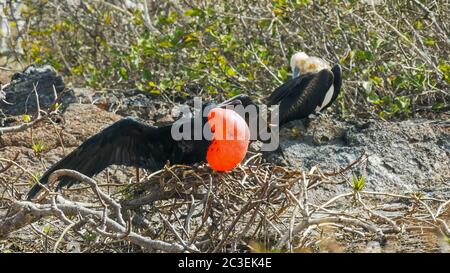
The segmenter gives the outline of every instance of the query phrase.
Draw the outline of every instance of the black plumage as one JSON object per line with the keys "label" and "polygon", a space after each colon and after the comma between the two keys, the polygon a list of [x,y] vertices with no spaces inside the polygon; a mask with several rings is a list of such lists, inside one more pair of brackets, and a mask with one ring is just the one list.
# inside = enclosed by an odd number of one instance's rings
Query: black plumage
{"label": "black plumage", "polygon": [[[315,73],[308,73],[294,78],[287,81],[276,89],[267,100],[267,105],[274,105],[279,104],[279,109],[280,125],[293,120],[306,118],[311,114],[321,112],[331,105],[336,99],[340,91],[342,82],[341,73],[341,69],[339,65],[335,65],[331,70],[325,69]],[[324,105],[323,104],[327,94],[331,87],[333,93],[329,102]]]}
{"label": "black plumage", "polygon": [[[49,176],[57,169],[72,169],[89,176],[94,176],[111,165],[122,165],[143,168],[153,171],[160,169],[168,162],[172,164],[191,164],[205,161],[208,148],[211,142],[203,137],[199,140],[194,140],[193,134],[190,140],[174,140],[171,133],[172,125],[160,127],[151,126],[131,118],[126,118],[113,124],[87,140],[77,148],[54,165],[44,173],[39,182],[32,187],[28,194],[28,199],[34,198],[42,188],[41,184],[47,184]],[[325,69],[317,73],[309,73],[288,81],[276,89],[268,99],[268,105],[280,104],[279,116],[281,125],[291,120],[304,118],[316,111],[318,106],[321,106],[328,90],[333,84],[335,89],[331,101],[319,110],[321,111],[333,103],[339,93],[341,82],[340,68],[337,64],[331,71]],[[247,95],[239,95],[214,107],[223,107],[240,104],[245,107],[249,105],[256,105]],[[68,177],[60,177],[56,189],[73,185],[76,181]],[[206,117],[194,117],[200,119],[202,125],[209,126]],[[195,126],[193,120],[188,120],[190,126]],[[202,110],[209,106],[213,104],[204,104]],[[194,133],[194,128],[190,127],[192,134]]]}
{"label": "black plumage", "polygon": [[[50,174],[59,169],[71,169],[92,177],[111,165],[121,165],[147,169],[151,171],[160,170],[168,161],[172,164],[191,164],[205,161],[208,148],[211,142],[200,132],[196,132],[201,139],[195,139],[195,124],[201,124],[200,129],[210,130],[206,115],[198,115],[190,119],[184,119],[184,128],[189,125],[191,134],[189,139],[174,140],[171,133],[173,124],[160,127],[151,126],[131,118],[126,118],[116,122],[90,138],[46,171],[37,183],[28,192],[27,198],[32,200],[42,189],[41,184],[47,184]],[[245,107],[253,103],[247,95],[238,95],[218,105],[207,103],[202,105],[201,113],[215,107],[221,107],[241,105]],[[73,185],[77,181],[68,177],[61,177],[58,182],[56,190]],[[178,124],[181,130],[183,125]]]}
{"label": "black plumage", "polygon": [[334,90],[332,98],[330,102],[322,109],[321,108],[321,112],[333,104],[333,103],[337,98],[340,92],[342,84],[342,73],[340,65],[336,64],[331,70],[331,71],[333,74],[333,84]]}
{"label": "black plumage", "polygon": [[[190,140],[174,140],[171,135],[171,131],[172,125],[160,127],[151,126],[131,118],[125,118],[113,124],[90,138],[46,171],[40,179],[41,184],[47,184],[49,176],[56,170],[61,169],[69,169],[76,170],[88,176],[94,176],[106,168],[111,165],[122,165],[148,169],[154,171],[162,168],[168,162],[175,164],[191,164],[205,160],[207,151],[210,141],[203,137],[199,140],[194,140],[193,134]],[[56,188],[58,190],[63,187],[69,187],[74,184],[74,180],[68,177],[61,177]],[[39,184],[35,184],[29,192],[27,198],[30,199],[36,196],[42,188]],[[202,118],[202,125],[209,126],[206,118]],[[194,122],[189,121],[189,125],[192,129],[191,132],[194,133]]]}

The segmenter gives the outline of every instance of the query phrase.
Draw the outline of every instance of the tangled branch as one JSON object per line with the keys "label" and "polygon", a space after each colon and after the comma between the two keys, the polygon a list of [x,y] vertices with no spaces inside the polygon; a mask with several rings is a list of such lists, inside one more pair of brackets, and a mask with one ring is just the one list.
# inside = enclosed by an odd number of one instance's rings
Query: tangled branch
{"label": "tangled branch", "polygon": [[[69,242],[81,234],[92,233],[107,240],[126,241],[149,251],[176,252],[235,252],[239,249],[255,250],[255,243],[262,244],[265,250],[293,251],[300,248],[314,248],[323,238],[325,230],[331,229],[330,238],[337,238],[344,234],[377,241],[383,246],[389,233],[403,233],[419,225],[435,229],[445,236],[449,236],[450,232],[443,216],[448,209],[450,201],[416,196],[356,190],[344,174],[362,162],[361,157],[334,175],[324,174],[316,167],[307,173],[264,163],[260,156],[255,156],[231,173],[213,173],[205,166],[194,167],[178,165],[170,166],[148,175],[140,182],[121,186],[112,194],[107,194],[95,180],[73,170],[57,170],[49,177],[48,192],[33,202],[19,200],[12,198],[3,200],[9,208],[7,215],[0,222],[0,237],[4,238],[29,225],[50,218],[57,218],[62,229],[52,248],[57,252],[60,245]],[[334,187],[337,177],[347,179],[348,191],[319,202],[313,196],[317,187]],[[66,191],[62,194],[53,192],[51,189],[60,176],[70,176],[86,186],[75,190]],[[397,209],[397,216],[389,216],[379,205],[389,199],[407,199],[411,207]],[[81,191],[89,195],[88,202],[72,201],[68,199],[73,195],[79,196]]]}

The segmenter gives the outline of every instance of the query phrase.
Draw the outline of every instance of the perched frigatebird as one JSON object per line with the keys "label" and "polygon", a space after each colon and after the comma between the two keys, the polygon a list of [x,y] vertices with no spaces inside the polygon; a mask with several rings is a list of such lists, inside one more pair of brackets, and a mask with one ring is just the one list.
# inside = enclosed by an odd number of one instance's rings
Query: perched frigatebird
{"label": "perched frigatebird", "polygon": [[323,111],[335,101],[339,94],[342,82],[341,72],[341,68],[339,64],[334,65],[331,69],[329,65],[322,59],[315,57],[310,57],[303,52],[300,52],[293,55],[291,59],[292,79],[290,79],[276,89],[270,96],[267,101],[267,105],[274,105],[279,104],[280,124],[293,120],[308,118],[311,114],[315,114]]}

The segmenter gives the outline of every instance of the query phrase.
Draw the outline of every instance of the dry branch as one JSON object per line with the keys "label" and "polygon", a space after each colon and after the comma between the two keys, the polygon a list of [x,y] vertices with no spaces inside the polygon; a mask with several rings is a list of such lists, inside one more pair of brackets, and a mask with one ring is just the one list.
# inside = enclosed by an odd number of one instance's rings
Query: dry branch
{"label": "dry branch", "polygon": [[[54,251],[63,251],[61,245],[68,244],[68,238],[76,238],[88,232],[116,242],[127,241],[148,251],[179,252],[213,252],[250,250],[249,244],[254,241],[264,243],[270,249],[293,251],[299,247],[313,247],[321,242],[323,229],[330,228],[335,236],[360,237],[370,240],[376,238],[382,245],[386,239],[385,234],[393,232],[405,232],[420,224],[424,228],[433,228],[448,236],[450,231],[442,217],[448,207],[449,201],[423,197],[419,199],[413,196],[365,191],[358,192],[349,186],[348,191],[321,202],[311,200],[312,183],[318,187],[333,186],[330,180],[348,173],[355,165],[355,161],[335,175],[324,174],[316,167],[307,172],[283,168],[261,162],[261,157],[255,155],[246,164],[227,174],[213,173],[207,168],[176,165],[166,167],[145,177],[138,182],[125,185],[112,195],[106,194],[93,179],[72,170],[58,170],[51,175],[47,191],[38,203],[11,199],[2,199],[10,207],[7,215],[0,220],[0,237],[5,238],[15,231],[44,219],[57,218],[60,231],[51,242]],[[79,181],[83,186],[75,190],[67,191],[70,195],[88,194],[88,201],[76,202],[50,190],[60,176],[69,176]],[[384,215],[378,204],[384,204],[386,199],[408,198],[412,207],[399,211],[396,217]],[[265,242],[269,237],[273,244]]]}

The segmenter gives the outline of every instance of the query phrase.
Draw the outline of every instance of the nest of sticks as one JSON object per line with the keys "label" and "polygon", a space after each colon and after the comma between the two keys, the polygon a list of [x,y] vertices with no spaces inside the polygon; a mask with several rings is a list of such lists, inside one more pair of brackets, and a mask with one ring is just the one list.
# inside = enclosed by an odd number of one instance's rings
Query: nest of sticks
{"label": "nest of sticks", "polygon": [[[389,193],[365,191],[363,181],[352,176],[352,169],[366,160],[367,156],[363,155],[356,161],[336,172],[326,173],[315,167],[307,171],[296,170],[267,163],[260,154],[255,154],[233,171],[225,173],[214,172],[205,165],[190,166],[172,165],[141,178],[138,182],[119,185],[99,184],[93,179],[71,170],[59,170],[53,173],[43,196],[34,201],[24,201],[5,191],[1,200],[0,219],[0,238],[16,238],[21,231],[37,235],[25,251],[84,252],[137,252],[288,252],[349,251],[342,247],[343,243],[360,241],[371,242],[382,247],[390,235],[406,233],[413,230],[429,230],[438,235],[449,236],[450,232],[444,219],[448,216],[449,200],[427,198],[418,194],[405,195]],[[70,176],[80,181],[80,185],[57,194],[51,189],[59,176]],[[319,187],[335,187],[337,183],[345,186],[347,190],[326,200],[311,197]],[[403,205],[396,207],[384,205],[396,199]]]}

